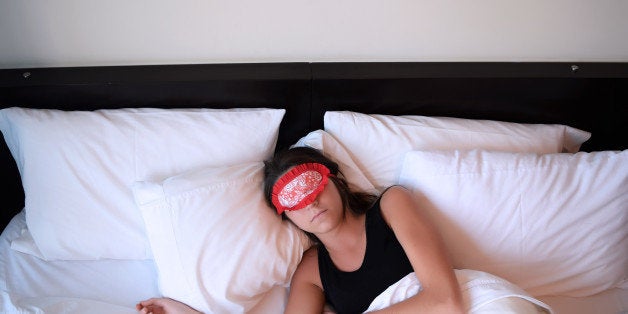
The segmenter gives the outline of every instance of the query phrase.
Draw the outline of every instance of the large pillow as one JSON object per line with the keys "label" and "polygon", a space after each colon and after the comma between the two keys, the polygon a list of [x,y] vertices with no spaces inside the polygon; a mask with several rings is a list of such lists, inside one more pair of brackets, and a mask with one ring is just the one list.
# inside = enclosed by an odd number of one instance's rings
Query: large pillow
{"label": "large pillow", "polygon": [[[19,169],[25,193],[25,210],[28,230],[42,258],[49,260],[111,259],[143,259],[151,257],[140,214],[134,202],[130,186],[137,180],[160,180],[181,172],[202,167],[229,165],[263,160],[272,155],[276,144],[279,125],[285,112],[283,109],[153,109],[149,108],[88,111],[70,111],[6,108],[0,111],[0,128]],[[32,246],[23,250],[33,252]]]}
{"label": "large pillow", "polygon": [[471,151],[412,151],[405,156],[399,183],[411,189],[421,208],[429,213],[442,233],[453,258],[454,267],[485,271],[507,279],[536,296],[555,295],[578,297],[589,296],[623,284],[628,276],[628,151],[611,151],[545,154],[493,152],[475,150]]}
{"label": "large pillow", "polygon": [[[291,223],[283,220],[265,202],[262,189],[263,177],[263,162],[258,162],[220,168],[209,168],[172,177],[160,182],[138,182],[134,188],[135,197],[143,217],[157,268],[160,289],[164,296],[176,299],[206,313],[245,313],[254,308],[274,286],[287,287],[304,251],[310,244],[307,236]],[[275,309],[279,313],[283,309]]]}
{"label": "large pillow", "polygon": [[345,111],[337,112],[329,111],[324,115],[324,129],[338,140],[350,153],[360,168],[374,185],[380,190],[395,183],[405,153],[412,150],[482,149],[515,152],[555,153],[566,151],[577,152],[581,144],[590,138],[590,133],[562,125],[534,124],[524,124],[485,120],[477,120],[442,117],[372,115]]}

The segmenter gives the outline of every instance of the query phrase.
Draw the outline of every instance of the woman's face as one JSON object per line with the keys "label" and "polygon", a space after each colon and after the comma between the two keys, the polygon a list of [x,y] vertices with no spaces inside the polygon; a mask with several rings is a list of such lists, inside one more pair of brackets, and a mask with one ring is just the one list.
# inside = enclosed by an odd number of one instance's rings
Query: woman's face
{"label": "woman's face", "polygon": [[314,202],[301,209],[292,211],[286,211],[285,214],[291,221],[301,229],[316,235],[327,232],[335,228],[344,218],[344,213],[342,201],[338,190],[333,180],[330,180],[323,190],[319,193]]}

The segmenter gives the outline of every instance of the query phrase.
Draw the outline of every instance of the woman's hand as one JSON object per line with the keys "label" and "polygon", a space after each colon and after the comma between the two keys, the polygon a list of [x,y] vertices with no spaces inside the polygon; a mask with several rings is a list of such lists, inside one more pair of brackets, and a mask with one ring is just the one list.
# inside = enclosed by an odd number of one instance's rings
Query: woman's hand
{"label": "woman's hand", "polygon": [[137,311],[142,314],[202,314],[202,312],[198,311],[187,305],[181,302],[174,300],[170,298],[153,298],[139,302],[136,306]]}

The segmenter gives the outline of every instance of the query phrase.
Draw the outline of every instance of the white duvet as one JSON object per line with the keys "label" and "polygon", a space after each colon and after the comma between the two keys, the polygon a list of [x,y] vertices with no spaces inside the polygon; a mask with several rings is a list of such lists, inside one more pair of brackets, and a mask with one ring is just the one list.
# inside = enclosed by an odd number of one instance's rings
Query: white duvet
{"label": "white duvet", "polygon": [[23,314],[48,314],[52,313],[75,314],[83,313],[98,314],[134,314],[138,312],[132,307],[123,306],[100,301],[80,298],[64,297],[22,297],[18,298],[5,291],[0,291],[0,313]]}
{"label": "white duvet", "polygon": [[[487,273],[479,271],[462,269],[464,270],[454,270],[462,293],[464,305],[468,313],[480,314],[481,313],[512,313],[525,314],[532,313],[536,314],[541,313],[554,313],[549,306],[527,294],[524,290],[505,280]],[[392,285],[373,300],[366,312],[378,310],[404,300],[409,297],[413,296],[421,291],[421,284],[413,272],[398,281]]]}

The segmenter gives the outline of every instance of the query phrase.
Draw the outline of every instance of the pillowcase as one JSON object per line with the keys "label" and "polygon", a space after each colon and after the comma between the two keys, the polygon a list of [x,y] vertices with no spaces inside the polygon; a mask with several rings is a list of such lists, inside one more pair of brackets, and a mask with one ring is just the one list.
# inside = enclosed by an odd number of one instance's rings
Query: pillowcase
{"label": "pillowcase", "polygon": [[357,166],[355,162],[350,155],[336,139],[328,133],[323,130],[315,130],[300,139],[292,146],[304,146],[311,147],[320,151],[326,156],[338,164],[340,171],[352,190],[361,191],[376,194],[380,194],[371,183],[364,175]]}
{"label": "pillowcase", "polygon": [[35,245],[23,249],[27,252],[37,251],[32,248],[36,246],[45,260],[136,259],[151,258],[141,216],[134,202],[130,186],[137,180],[160,180],[178,173],[207,166],[232,165],[247,162],[264,160],[273,154],[284,109],[154,109],[150,108],[85,111],[69,111],[14,108],[0,109],[0,128],[19,169],[25,193],[25,209],[27,226]]}
{"label": "pillowcase", "polygon": [[628,277],[628,186],[628,151],[611,151],[547,154],[493,152],[475,150],[471,151],[411,151],[405,157],[399,183],[411,189],[421,209],[428,212],[443,236],[456,268],[464,268],[484,271],[506,279],[521,287],[535,296],[554,295],[577,297],[589,296],[622,284]]}
{"label": "pillowcase", "polygon": [[582,143],[590,138],[590,133],[562,125],[534,124],[524,124],[486,120],[478,120],[442,117],[372,115],[345,111],[335,112],[331,111],[324,114],[324,129],[339,141],[350,153],[360,168],[374,185],[381,190],[395,183],[398,176],[403,157],[406,152],[414,150],[482,149],[515,152],[556,153],[564,151],[576,153]]}
{"label": "pillowcase", "polygon": [[278,285],[287,287],[304,251],[310,244],[307,236],[291,223],[283,220],[265,202],[262,189],[263,179],[263,162],[258,162],[219,168],[209,168],[172,177],[160,182],[138,182],[132,189],[144,220],[158,273],[160,289],[164,296],[174,298],[206,313],[245,313],[255,307],[273,287]]}

